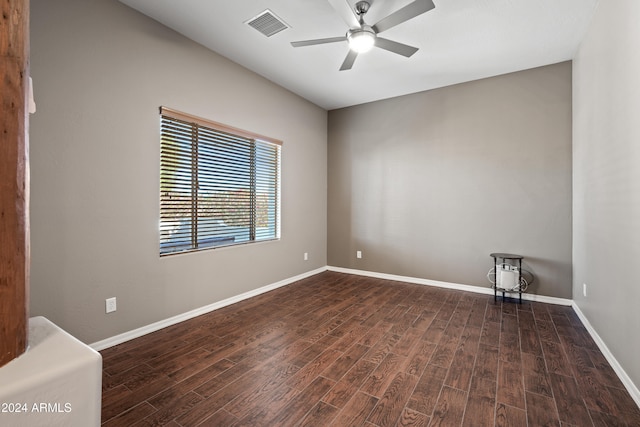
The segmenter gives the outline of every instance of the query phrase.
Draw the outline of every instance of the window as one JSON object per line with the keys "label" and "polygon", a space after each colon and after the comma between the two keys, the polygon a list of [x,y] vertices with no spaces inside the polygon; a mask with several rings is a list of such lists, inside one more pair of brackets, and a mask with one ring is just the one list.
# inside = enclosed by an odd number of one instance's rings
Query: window
{"label": "window", "polygon": [[269,240],[279,239],[280,189],[280,141],[258,135],[161,107],[160,224],[160,255]]}

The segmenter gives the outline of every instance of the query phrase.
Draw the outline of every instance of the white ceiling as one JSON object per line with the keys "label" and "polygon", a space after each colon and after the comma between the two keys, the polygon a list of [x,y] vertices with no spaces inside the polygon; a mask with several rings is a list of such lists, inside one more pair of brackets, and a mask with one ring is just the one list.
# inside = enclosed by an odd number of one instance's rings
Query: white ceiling
{"label": "white ceiling", "polygon": [[[359,56],[351,70],[338,71],[349,49],[346,42],[292,48],[291,41],[341,36],[345,35],[348,26],[327,0],[119,0],[197,42],[328,110],[397,96],[560,62],[572,59],[600,0],[434,0],[436,8],[383,33],[383,37],[420,48],[410,59],[376,48]],[[245,23],[268,8],[291,27],[268,38]],[[370,25],[412,1],[408,0],[374,0],[364,20]],[[357,0],[348,0],[353,6]]]}

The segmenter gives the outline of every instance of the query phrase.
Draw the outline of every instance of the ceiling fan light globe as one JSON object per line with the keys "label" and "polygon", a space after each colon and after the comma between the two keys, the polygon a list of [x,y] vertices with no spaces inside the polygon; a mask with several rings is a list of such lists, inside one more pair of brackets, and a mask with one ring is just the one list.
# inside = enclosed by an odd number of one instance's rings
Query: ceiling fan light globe
{"label": "ceiling fan light globe", "polygon": [[359,53],[363,53],[369,51],[374,46],[375,42],[375,33],[371,30],[367,29],[351,30],[347,35],[348,40],[350,49],[354,51]]}

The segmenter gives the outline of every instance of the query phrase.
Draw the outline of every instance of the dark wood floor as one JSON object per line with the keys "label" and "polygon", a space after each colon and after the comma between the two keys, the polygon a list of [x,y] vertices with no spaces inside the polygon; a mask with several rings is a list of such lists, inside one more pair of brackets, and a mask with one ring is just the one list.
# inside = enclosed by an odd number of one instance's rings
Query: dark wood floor
{"label": "dark wood floor", "polygon": [[327,272],[102,351],[104,360],[102,420],[105,426],[430,426],[640,426],[640,411],[571,308],[532,302],[494,302],[492,296]]}

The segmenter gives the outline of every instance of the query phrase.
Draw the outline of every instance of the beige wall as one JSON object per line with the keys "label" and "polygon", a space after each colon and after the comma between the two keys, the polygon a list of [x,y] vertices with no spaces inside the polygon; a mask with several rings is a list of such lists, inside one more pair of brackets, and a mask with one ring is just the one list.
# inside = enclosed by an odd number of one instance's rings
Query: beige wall
{"label": "beige wall", "polygon": [[[535,294],[571,299],[571,63],[554,65],[329,112],[328,265],[435,280],[488,287],[486,273],[492,265],[491,252],[510,252],[525,255],[525,267],[534,273],[537,279],[529,291]],[[356,259],[356,250],[362,250],[363,259]]]}
{"label": "beige wall", "polygon": [[[246,292],[326,265],[326,164],[327,112],[194,43],[114,0],[32,0],[31,66],[38,112],[31,117],[32,235],[31,316],[43,315],[84,341],[90,343]],[[283,140],[282,163],[282,241],[161,258],[158,254],[159,188],[159,122],[158,107],[162,105]],[[105,298],[117,296],[118,312],[105,315]],[[309,252],[309,261],[303,261],[303,252]]]}
{"label": "beige wall", "polygon": [[[640,3],[636,0],[601,1],[592,23],[574,61],[573,85],[574,125],[573,157],[574,171],[574,227],[573,240],[574,262],[574,300],[635,385],[638,399],[637,388],[640,384],[640,338],[640,311],[637,306],[640,299],[637,269],[640,251],[640,58],[637,53],[640,42]],[[583,296],[582,285],[587,284],[587,297]]]}

